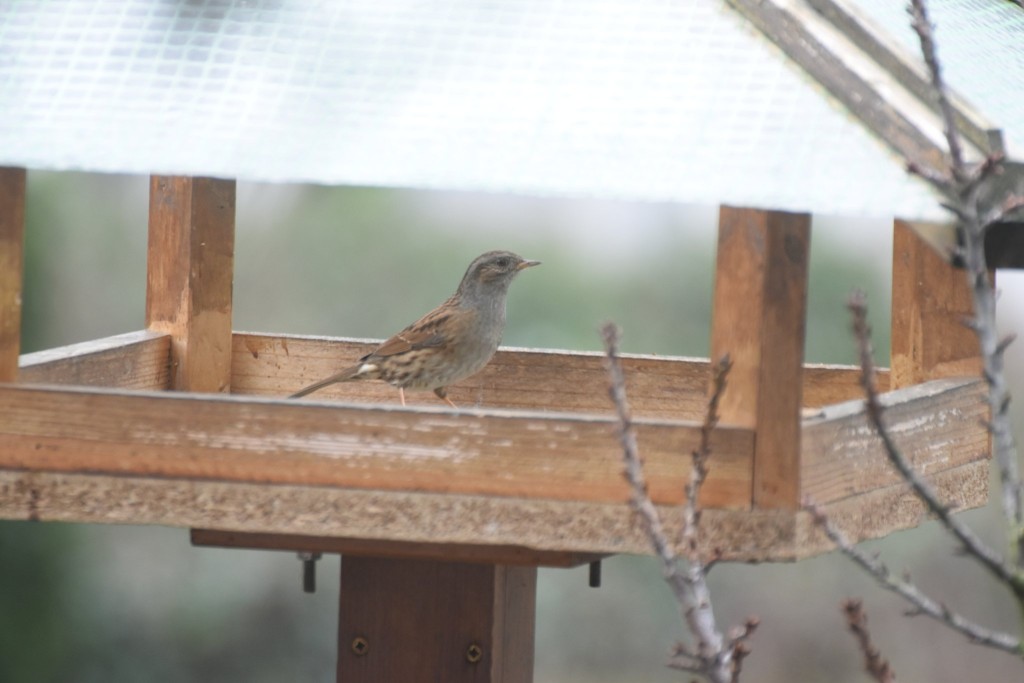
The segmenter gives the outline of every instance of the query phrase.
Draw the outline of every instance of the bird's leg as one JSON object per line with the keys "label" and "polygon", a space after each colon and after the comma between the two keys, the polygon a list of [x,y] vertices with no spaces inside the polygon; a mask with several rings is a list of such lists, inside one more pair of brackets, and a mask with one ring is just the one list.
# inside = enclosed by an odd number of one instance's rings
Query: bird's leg
{"label": "bird's leg", "polygon": [[405,408],[406,404],[404,393],[404,388],[400,387],[399,386],[399,390],[401,405]]}
{"label": "bird's leg", "polygon": [[440,398],[445,401],[448,405],[454,409],[458,410],[458,407],[448,398],[447,393],[447,387],[439,387],[434,389],[434,393]]}

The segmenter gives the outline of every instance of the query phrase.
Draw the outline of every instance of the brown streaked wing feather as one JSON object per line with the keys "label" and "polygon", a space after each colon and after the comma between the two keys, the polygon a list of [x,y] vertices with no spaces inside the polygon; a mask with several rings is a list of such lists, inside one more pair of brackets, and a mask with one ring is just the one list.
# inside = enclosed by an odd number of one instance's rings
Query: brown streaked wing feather
{"label": "brown streaked wing feather", "polygon": [[448,312],[439,312],[440,308],[435,310],[385,341],[374,351],[362,359],[367,360],[372,357],[384,357],[397,355],[410,351],[424,348],[437,347],[445,344],[445,337],[440,331],[449,316]]}

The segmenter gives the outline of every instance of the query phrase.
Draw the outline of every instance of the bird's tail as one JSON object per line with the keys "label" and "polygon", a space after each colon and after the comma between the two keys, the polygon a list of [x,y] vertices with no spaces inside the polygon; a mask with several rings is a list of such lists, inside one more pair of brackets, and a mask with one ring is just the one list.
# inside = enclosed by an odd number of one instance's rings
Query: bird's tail
{"label": "bird's tail", "polygon": [[312,384],[289,396],[289,398],[299,398],[315,392],[323,388],[336,383],[344,382],[360,378],[360,373],[363,368],[363,364],[359,364],[348,368],[317,382]]}

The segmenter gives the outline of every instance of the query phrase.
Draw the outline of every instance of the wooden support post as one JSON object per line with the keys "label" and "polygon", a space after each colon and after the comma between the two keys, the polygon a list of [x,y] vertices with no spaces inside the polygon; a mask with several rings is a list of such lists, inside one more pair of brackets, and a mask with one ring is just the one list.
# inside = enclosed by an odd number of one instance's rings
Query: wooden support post
{"label": "wooden support post", "polygon": [[171,387],[177,390],[203,392],[226,392],[230,390],[232,289],[235,211],[235,181],[203,178],[152,176],[150,194],[146,327],[153,331],[168,333],[171,337]]}
{"label": "wooden support post", "polygon": [[915,233],[906,221],[896,220],[894,224],[891,332],[891,385],[893,389],[951,376],[980,376],[982,365],[977,337],[963,322],[973,314],[972,295],[965,274],[949,264]]}
{"label": "wooden support post", "polygon": [[800,419],[810,227],[810,215],[729,207],[723,206],[720,211],[711,342],[711,355],[713,362],[728,352],[734,364],[720,405],[722,424],[755,429],[752,503],[755,508],[792,509],[799,508],[800,454]]}
{"label": "wooden support post", "polygon": [[342,561],[337,678],[338,683],[373,683],[381,681],[468,683],[530,683],[533,673],[535,608],[537,568],[498,565],[402,560],[345,556]]}
{"label": "wooden support post", "polygon": [[0,168],[0,382],[12,382],[16,380],[20,347],[22,297],[26,171],[20,168]]}

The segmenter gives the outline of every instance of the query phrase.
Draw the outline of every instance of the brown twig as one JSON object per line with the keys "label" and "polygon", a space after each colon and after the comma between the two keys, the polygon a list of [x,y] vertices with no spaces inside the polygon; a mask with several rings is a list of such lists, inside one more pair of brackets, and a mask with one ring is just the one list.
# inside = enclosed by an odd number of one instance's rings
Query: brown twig
{"label": "brown twig", "polygon": [[965,553],[978,561],[999,580],[1007,584],[1017,595],[1024,597],[1024,584],[1020,583],[1014,569],[997,553],[981,541],[971,528],[954,516],[950,508],[940,500],[936,492],[908,462],[887,428],[875,381],[875,369],[864,293],[856,290],[851,296],[848,304],[853,320],[852,326],[858,348],[862,387],[864,391],[867,416],[882,441],[886,456],[905,481],[910,484],[918,497],[947,530],[959,541]]}
{"label": "brown twig", "polygon": [[861,599],[850,598],[843,601],[841,605],[849,628],[853,634],[864,657],[866,672],[878,683],[892,683],[895,679],[895,674],[892,670],[888,661],[882,656],[880,651],[872,642],[871,637],[867,624],[867,616],[863,609]]}
{"label": "brown twig", "polygon": [[[692,452],[691,473],[686,485],[685,492],[686,499],[683,508],[683,522],[680,534],[680,543],[689,561],[700,560],[697,533],[699,522],[699,509],[698,502],[699,494],[708,473],[708,460],[711,454],[711,437],[718,422],[718,406],[726,385],[726,380],[732,364],[727,354],[712,367],[712,392],[702,425],[699,446]],[[711,570],[708,564],[706,571]]]}
{"label": "brown twig", "polygon": [[838,548],[873,578],[883,588],[901,596],[914,607],[910,615],[924,615],[943,623],[967,637],[971,642],[1021,656],[1021,641],[1012,635],[989,629],[967,619],[926,595],[907,576],[900,580],[893,576],[887,566],[876,557],[871,556],[858,549],[836,528],[819,508],[811,502],[805,502],[804,507],[812,516],[815,522]]}
{"label": "brown twig", "polygon": [[1010,545],[1017,577],[1015,592],[1024,611],[1024,594],[1019,590],[1024,584],[1024,487],[1020,475],[1018,458],[1009,417],[1010,394],[1003,369],[1003,352],[995,322],[995,296],[985,259],[984,240],[987,229],[993,219],[999,219],[1022,205],[1021,198],[1014,196],[1002,197],[1000,206],[986,213],[980,198],[984,179],[998,172],[1001,166],[999,157],[991,156],[971,173],[967,169],[953,111],[942,74],[932,30],[924,0],[910,0],[910,13],[937,100],[950,153],[952,186],[925,174],[921,175],[952,200],[949,207],[958,218],[962,256],[972,290],[975,318],[972,326],[978,336],[984,367],[984,376],[988,384],[994,456],[1000,476],[1002,511],[1009,529]]}
{"label": "brown twig", "polygon": [[615,407],[619,423],[618,433],[624,460],[624,475],[631,488],[630,504],[641,520],[647,536],[661,564],[663,576],[673,592],[683,618],[695,642],[695,646],[677,642],[668,666],[701,675],[716,683],[737,683],[743,658],[750,652],[747,641],[757,626],[757,619],[749,619],[741,628],[725,637],[717,628],[706,578],[708,566],[702,559],[699,544],[699,492],[707,473],[707,460],[711,452],[710,437],[717,420],[717,407],[728,370],[728,359],[716,367],[714,389],[705,419],[700,445],[692,454],[691,474],[687,485],[683,527],[681,537],[685,557],[680,556],[667,538],[659,511],[649,496],[633,423],[626,396],[624,375],[618,353],[620,331],[613,323],[602,326],[610,384],[608,393]]}
{"label": "brown twig", "polygon": [[910,13],[912,21],[912,26],[919,36],[923,56],[929,71],[939,108],[944,124],[944,133],[946,137],[951,159],[951,168],[953,177],[958,183],[967,180],[962,149],[956,126],[954,110],[950,101],[941,71],[926,9],[923,0],[911,0]]}

